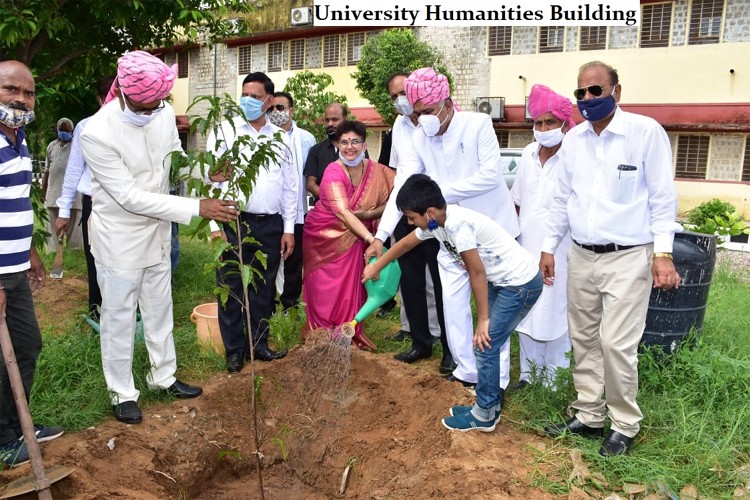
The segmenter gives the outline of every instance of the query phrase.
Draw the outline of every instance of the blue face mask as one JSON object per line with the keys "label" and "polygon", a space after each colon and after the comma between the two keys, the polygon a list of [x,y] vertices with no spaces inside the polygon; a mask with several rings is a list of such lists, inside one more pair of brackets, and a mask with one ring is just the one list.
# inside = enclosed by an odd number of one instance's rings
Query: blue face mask
{"label": "blue face mask", "polygon": [[252,97],[246,96],[240,97],[240,105],[247,120],[248,121],[253,121],[259,118],[263,113],[262,108],[266,101],[268,97],[263,101]]}
{"label": "blue face mask", "polygon": [[68,142],[72,140],[73,134],[70,132],[59,130],[57,130],[58,139],[64,142]]}
{"label": "blue face mask", "polygon": [[597,98],[589,100],[577,100],[577,106],[582,117],[588,121],[593,122],[599,121],[609,116],[616,109],[616,103],[613,95],[608,95],[610,96]]}

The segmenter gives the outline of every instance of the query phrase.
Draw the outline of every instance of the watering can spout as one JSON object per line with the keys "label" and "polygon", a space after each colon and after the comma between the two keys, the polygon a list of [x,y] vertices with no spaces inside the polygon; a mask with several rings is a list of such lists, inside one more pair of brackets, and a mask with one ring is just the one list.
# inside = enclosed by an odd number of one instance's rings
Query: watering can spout
{"label": "watering can spout", "polygon": [[[383,268],[377,281],[369,280],[365,283],[365,287],[368,297],[365,303],[356,315],[354,321],[360,323],[378,309],[382,305],[392,298],[397,293],[401,275],[401,271],[397,261],[393,261]],[[374,256],[369,262],[372,263],[377,259]]]}

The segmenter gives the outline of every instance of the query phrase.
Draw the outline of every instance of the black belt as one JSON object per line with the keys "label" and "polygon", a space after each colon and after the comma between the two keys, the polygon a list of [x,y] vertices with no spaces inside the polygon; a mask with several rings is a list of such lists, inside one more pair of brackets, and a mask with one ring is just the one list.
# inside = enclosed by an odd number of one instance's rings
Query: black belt
{"label": "black belt", "polygon": [[257,220],[262,220],[279,214],[258,214],[254,213],[244,212],[244,216],[250,219]]}
{"label": "black belt", "polygon": [[620,245],[611,243],[604,245],[592,245],[582,244],[574,240],[573,242],[580,247],[598,254],[607,253],[618,251],[625,250],[639,246],[643,245]]}

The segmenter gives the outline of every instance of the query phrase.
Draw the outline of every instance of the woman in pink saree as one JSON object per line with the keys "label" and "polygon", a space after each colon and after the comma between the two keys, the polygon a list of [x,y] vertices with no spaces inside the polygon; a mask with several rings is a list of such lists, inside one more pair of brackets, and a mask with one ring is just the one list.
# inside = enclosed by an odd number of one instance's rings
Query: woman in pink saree
{"label": "woman in pink saree", "polygon": [[[320,199],[307,215],[303,230],[303,300],[306,304],[308,330],[319,328],[331,329],[351,321],[365,302],[367,297],[361,278],[364,267],[364,252],[370,242],[393,186],[394,172],[389,168],[364,157],[366,146],[366,128],[361,122],[344,121],[338,127],[333,137],[334,145],[339,149],[339,159],[327,166],[320,184]],[[373,350],[377,347],[364,335],[362,324],[357,324],[352,342],[360,348]]]}

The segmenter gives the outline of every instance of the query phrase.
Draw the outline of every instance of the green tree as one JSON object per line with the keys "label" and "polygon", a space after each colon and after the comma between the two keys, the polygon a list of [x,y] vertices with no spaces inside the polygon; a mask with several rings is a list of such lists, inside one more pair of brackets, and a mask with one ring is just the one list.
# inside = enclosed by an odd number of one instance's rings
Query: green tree
{"label": "green tree", "polygon": [[369,40],[362,48],[362,56],[357,66],[357,70],[352,75],[356,82],[356,87],[362,96],[370,102],[387,123],[392,123],[396,116],[395,110],[385,85],[388,78],[395,73],[402,72],[408,73],[423,67],[432,67],[447,77],[451,86],[453,82],[451,74],[443,64],[442,56],[430,45],[417,39],[412,30],[401,28],[386,30],[377,36]]}
{"label": "green tree", "polygon": [[283,90],[293,96],[295,110],[294,119],[301,128],[307,130],[313,134],[318,141],[323,140],[326,136],[325,126],[321,119],[324,115],[326,106],[333,102],[339,102],[346,105],[346,97],[325,89],[334,83],[330,75],[323,73],[314,73],[310,71],[302,71],[297,73],[287,81]]}

